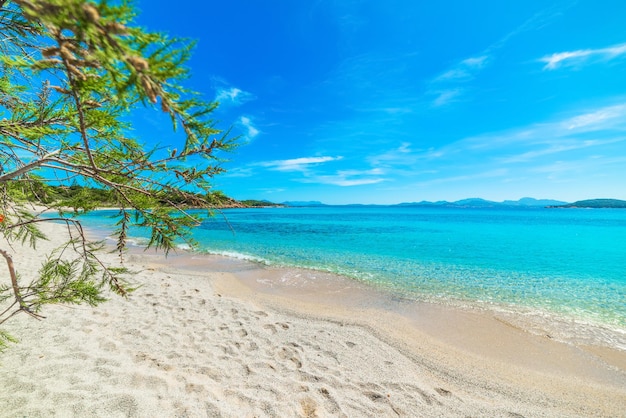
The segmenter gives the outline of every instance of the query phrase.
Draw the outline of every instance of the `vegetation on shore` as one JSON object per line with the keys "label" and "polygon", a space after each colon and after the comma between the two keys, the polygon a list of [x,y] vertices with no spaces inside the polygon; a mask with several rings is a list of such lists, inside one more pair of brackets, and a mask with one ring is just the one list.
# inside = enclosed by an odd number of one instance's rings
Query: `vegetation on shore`
{"label": "vegetation on shore", "polygon": [[[14,199],[33,202],[38,202],[50,206],[70,208],[79,207],[90,209],[101,208],[119,208],[119,203],[112,190],[91,187],[74,184],[67,186],[56,186],[33,180],[25,189],[18,183],[14,183],[7,186],[7,191]],[[211,191],[203,195],[193,193],[193,199],[187,199],[183,196],[165,191],[161,200],[161,204],[167,204],[167,202],[173,202],[181,207],[194,208],[194,204],[199,200],[204,200],[211,209],[240,208],[269,207],[281,207],[285,205],[262,200],[246,200],[238,201],[226,195],[220,191]]]}
{"label": "vegetation on shore", "polygon": [[[0,325],[19,312],[42,319],[41,310],[47,304],[97,304],[105,300],[108,291],[125,296],[134,288],[127,282],[128,272],[123,268],[110,266],[99,260],[98,251],[102,244],[86,239],[78,219],[70,216],[75,212],[85,212],[104,205],[119,208],[119,220],[115,234],[120,257],[127,246],[127,231],[134,224],[151,230],[149,246],[169,251],[180,238],[193,248],[190,232],[204,215],[188,208],[210,209],[225,203],[221,195],[212,190],[211,179],[224,171],[221,164],[224,153],[236,147],[236,138],[217,129],[211,115],[218,104],[203,100],[201,95],[185,87],[193,42],[146,30],[133,24],[136,12],[129,1],[81,0],[0,0],[0,237],[0,256],[4,257],[8,271],[8,283],[0,283]],[[18,273],[13,262],[14,249],[19,243],[34,246],[43,235],[37,225],[53,220],[65,222],[70,239],[48,257],[39,271]],[[172,135],[164,134],[160,141],[167,146],[149,146],[131,135],[133,110],[145,106],[162,113],[172,122]],[[32,205],[43,206],[69,215],[53,218],[42,218]],[[12,339],[0,330],[0,349]]]}
{"label": "vegetation on shore", "polygon": [[626,201],[622,200],[614,199],[590,199],[588,200],[583,200],[563,205],[559,205],[549,206],[549,208],[605,208],[626,209]]}
{"label": "vegetation on shore", "polygon": [[239,202],[245,207],[252,208],[256,207],[260,208],[277,207],[285,207],[285,205],[283,204],[275,203],[264,200],[253,200],[247,199],[249,200],[243,200]]}

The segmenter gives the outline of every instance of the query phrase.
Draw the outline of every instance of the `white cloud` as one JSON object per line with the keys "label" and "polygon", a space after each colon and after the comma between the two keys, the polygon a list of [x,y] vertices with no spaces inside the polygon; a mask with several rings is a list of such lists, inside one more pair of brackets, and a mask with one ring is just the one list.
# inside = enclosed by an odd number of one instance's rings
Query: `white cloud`
{"label": "white cloud", "polygon": [[269,168],[269,169],[279,171],[306,171],[311,166],[342,159],[343,157],[339,156],[335,157],[325,156],[320,157],[307,157],[283,160],[278,160],[260,163],[258,165]]}
{"label": "white cloud", "polygon": [[482,68],[485,64],[488,58],[488,56],[484,55],[482,56],[469,58],[462,61],[461,64],[469,68],[478,68],[478,69]]}
{"label": "white cloud", "polygon": [[596,170],[600,167],[606,167],[610,165],[614,165],[622,168],[626,162],[626,157],[617,156],[612,158],[606,158],[598,159],[595,155],[587,158],[567,161],[555,161],[548,164],[532,168],[530,168],[533,172],[544,173],[548,173],[553,175],[576,172],[588,174],[592,171]]}
{"label": "white cloud", "polygon": [[466,69],[460,68],[454,68],[445,72],[437,77],[436,81],[453,80],[470,79],[470,74]]}
{"label": "white cloud", "polygon": [[490,60],[490,56],[486,54],[478,56],[467,58],[459,62],[435,78],[431,82],[431,86],[427,94],[435,97],[430,104],[435,107],[441,107],[459,101],[459,98],[465,90],[463,86],[471,82],[482,69],[487,65]]}
{"label": "white cloud", "polygon": [[248,117],[244,116],[241,116],[239,120],[239,124],[243,127],[246,132],[244,135],[248,140],[249,141],[253,140],[260,132],[260,130],[256,128],[253,124],[252,120]]}
{"label": "white cloud", "polygon": [[458,100],[458,98],[461,94],[461,89],[451,89],[453,90],[448,90],[437,92],[437,96],[432,103],[433,106],[438,107],[444,106],[448,104],[452,103]]}
{"label": "white cloud", "polygon": [[254,175],[255,175],[255,173],[252,167],[233,167],[228,169],[228,171],[221,176],[228,177],[250,177]]}
{"label": "white cloud", "polygon": [[413,113],[414,109],[411,107],[389,106],[387,107],[369,107],[355,108],[355,110],[360,112],[377,113],[382,113],[395,116],[396,115],[401,115]]}
{"label": "white cloud", "polygon": [[397,150],[398,152],[404,154],[409,153],[411,152],[410,145],[411,147],[411,143],[405,142],[403,142],[399,148]]}
{"label": "white cloud", "polygon": [[602,140],[594,140],[572,141],[561,144],[555,144],[542,149],[538,149],[526,152],[519,155],[503,159],[502,162],[506,164],[511,163],[521,163],[535,160],[540,157],[570,151],[606,145],[625,141],[626,138],[616,138],[618,139]]}
{"label": "white cloud", "polygon": [[302,177],[292,180],[303,183],[322,184],[332,185],[344,187],[380,183],[386,180],[383,176],[384,172],[381,168],[374,168],[366,170],[339,170],[332,174],[319,174],[315,168],[323,164],[344,159],[340,156],[317,156],[315,157],[305,157],[292,159],[269,161],[256,164],[257,166],[261,166],[273,171],[290,172],[297,172],[301,173]]}
{"label": "white cloud", "polygon": [[[482,152],[509,147],[549,146],[566,141],[583,141],[589,139],[609,139],[621,136],[626,129],[626,104],[618,104],[584,111],[575,116],[555,120],[543,123],[538,123],[505,131],[491,133],[463,139],[447,146],[448,150],[453,148],[460,152]],[[589,138],[591,133],[596,138]]]}
{"label": "white cloud", "polygon": [[[559,160],[567,162],[582,156],[597,155],[595,167],[601,167],[606,159],[616,155],[622,155],[626,136],[626,103],[580,110],[573,116],[560,117],[547,121],[503,131],[494,132],[466,138],[426,152],[418,150],[404,156],[397,150],[384,154],[373,162],[382,166],[398,168],[401,163],[408,166],[411,161],[413,166],[424,170],[437,169],[441,172],[458,172],[472,174],[483,171],[487,168],[518,170],[514,174],[520,176],[533,166]],[[446,182],[453,180],[467,180],[463,177],[451,176]],[[443,180],[434,180],[430,182],[426,181],[423,185],[435,184]]]}
{"label": "white cloud", "polygon": [[333,185],[343,187],[347,187],[380,183],[387,179],[381,177],[383,170],[374,168],[376,169],[364,170],[343,170],[339,171],[334,175],[327,175],[309,176],[299,181],[306,183],[316,183]]}
{"label": "white cloud", "polygon": [[541,58],[539,61],[547,64],[542,68],[545,70],[554,70],[562,66],[575,66],[580,65],[591,60],[602,61],[608,61],[626,54],[626,43],[605,48],[597,49],[591,49],[568,51],[555,53]]}
{"label": "white cloud", "polygon": [[353,176],[374,175],[381,175],[385,172],[380,168],[373,168],[369,170],[342,170],[338,171],[338,175],[345,177]]}
{"label": "white cloud", "polygon": [[250,93],[234,87],[224,88],[218,89],[216,94],[215,101],[219,102],[223,105],[227,104],[234,105],[238,106],[255,99],[254,95]]}
{"label": "white cloud", "polygon": [[486,55],[468,58],[460,62],[453,67],[436,78],[435,81],[439,82],[456,80],[457,81],[463,81],[471,79],[474,77],[476,72],[486,66],[489,57]]}
{"label": "white cloud", "polygon": [[626,104],[605,107],[598,110],[580,115],[567,120],[562,124],[569,130],[584,128],[589,129],[595,127],[601,129],[606,129],[606,124],[610,121],[621,120],[626,118]]}
{"label": "white cloud", "polygon": [[434,107],[438,107],[459,101],[458,99],[461,94],[468,95],[471,91],[471,86],[467,86],[477,77],[478,74],[495,60],[497,51],[501,49],[514,37],[525,32],[535,30],[544,26],[557,17],[562,13],[562,5],[550,7],[536,14],[499,40],[473,56],[457,62],[449,68],[438,75],[431,82],[432,86],[427,93],[430,96],[435,96],[435,99],[431,102]]}
{"label": "white cloud", "polygon": [[399,147],[377,153],[368,157],[367,160],[372,166],[379,167],[384,167],[387,171],[391,170],[395,173],[409,176],[413,175],[417,172],[415,168],[442,158],[446,155],[443,150],[437,149],[431,147],[426,149],[422,148],[417,149],[413,149],[411,143],[403,142]]}
{"label": "white cloud", "polygon": [[386,180],[381,178],[367,179],[347,179],[340,176],[322,176],[317,178],[316,178],[314,182],[318,183],[334,185],[344,187],[373,184],[380,183]]}
{"label": "white cloud", "polygon": [[408,165],[413,164],[415,159],[412,154],[411,143],[403,142],[399,147],[386,151],[377,153],[368,159],[371,164],[376,165],[382,164],[387,165]]}

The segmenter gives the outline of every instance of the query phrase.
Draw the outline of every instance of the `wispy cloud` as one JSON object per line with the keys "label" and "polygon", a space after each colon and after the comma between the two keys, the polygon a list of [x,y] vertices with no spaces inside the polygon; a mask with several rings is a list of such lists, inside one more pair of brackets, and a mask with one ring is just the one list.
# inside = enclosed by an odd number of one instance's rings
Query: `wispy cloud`
{"label": "wispy cloud", "polygon": [[252,94],[235,87],[218,88],[215,99],[215,101],[219,101],[221,105],[229,105],[238,106],[255,99],[255,96]]}
{"label": "wispy cloud", "polygon": [[[497,178],[502,182],[507,177],[522,178],[532,172],[541,172],[537,167],[548,167],[545,172],[558,168],[564,172],[569,169],[575,179],[583,175],[578,165],[569,162],[594,157],[588,161],[589,167],[603,167],[605,173],[609,167],[618,167],[611,159],[621,154],[626,137],[626,103],[582,110],[575,114],[513,129],[464,138],[441,147],[425,150],[413,150],[406,144],[371,158],[370,163],[374,166],[384,167],[396,176],[424,179],[417,185],[424,187],[444,183],[475,181],[479,179]],[[458,174],[447,177],[440,177],[445,172]]]}
{"label": "wispy cloud", "polygon": [[454,102],[458,101],[462,93],[462,89],[457,88],[455,89],[445,90],[441,91],[433,92],[437,97],[432,101],[432,106],[439,107],[447,105]]}
{"label": "wispy cloud", "polygon": [[573,172],[588,173],[592,171],[597,170],[599,166],[603,166],[612,165],[622,167],[626,162],[626,157],[617,156],[602,159],[601,164],[598,164],[598,158],[594,156],[567,161],[562,161],[562,160],[551,162],[547,164],[531,168],[532,171],[542,173],[547,173],[554,176]]}
{"label": "wispy cloud", "polygon": [[490,56],[484,55],[474,57],[466,58],[442,73],[433,80],[427,94],[433,98],[430,104],[434,107],[441,107],[460,101],[465,89],[464,85],[472,81],[476,76],[487,64]]}
{"label": "wispy cloud", "polygon": [[279,188],[255,188],[251,190],[253,190],[261,192],[267,194],[275,194],[284,192],[288,189],[277,187]]}
{"label": "wispy cloud", "polygon": [[431,85],[427,92],[427,96],[434,97],[431,101],[432,107],[441,107],[465,100],[471,91],[470,84],[484,70],[496,60],[497,51],[503,48],[513,38],[523,33],[536,30],[549,24],[553,19],[561,14],[563,6],[553,6],[537,13],[510,32],[475,55],[458,61],[435,77],[430,83]]}
{"label": "wispy cloud", "polygon": [[464,80],[468,80],[474,77],[475,73],[486,66],[488,59],[488,55],[484,55],[476,57],[471,57],[463,60],[436,78],[435,81]]}
{"label": "wispy cloud", "polygon": [[255,176],[255,172],[253,166],[238,166],[234,167],[230,167],[226,173],[222,174],[223,177],[232,177],[243,178]]}
{"label": "wispy cloud", "polygon": [[507,34],[502,38],[487,49],[488,51],[492,51],[502,47],[511,39],[521,34],[541,29],[551,24],[554,20],[562,17],[566,10],[570,8],[576,4],[576,0],[563,2],[558,2],[536,13],[512,31]]}
{"label": "wispy cloud", "polygon": [[605,107],[570,118],[563,122],[562,126],[569,130],[582,129],[606,129],[612,126],[616,123],[621,123],[626,116],[626,104],[621,104],[612,106]]}
{"label": "wispy cloud", "polygon": [[246,116],[241,116],[238,122],[244,131],[244,135],[248,142],[252,141],[261,131],[255,127],[250,117]]}
{"label": "wispy cloud", "polygon": [[346,187],[379,183],[387,180],[384,176],[384,170],[380,168],[370,168],[362,170],[358,169],[324,170],[321,166],[344,159],[340,156],[314,156],[283,160],[279,160],[256,163],[255,165],[274,171],[299,173],[299,176],[289,179],[300,183],[333,185],[335,186]]}
{"label": "wispy cloud", "polygon": [[402,115],[414,113],[416,111],[412,107],[408,106],[403,107],[395,106],[397,107],[391,106],[387,107],[358,107],[354,109],[355,111],[362,112],[380,114],[384,115],[397,116],[402,116]]}
{"label": "wispy cloud", "polygon": [[301,171],[299,172],[307,171],[310,167],[333,161],[341,160],[343,157],[339,156],[335,157],[327,156],[323,156],[319,157],[305,157],[293,159],[281,160],[277,160],[259,163],[257,165],[268,168],[268,169],[278,171]]}
{"label": "wispy cloud", "polygon": [[588,148],[596,147],[626,141],[626,138],[613,138],[615,139],[603,140],[593,140],[571,141],[567,143],[561,143],[552,145],[545,148],[530,151],[511,157],[502,159],[502,162],[506,164],[511,163],[522,163],[535,160],[538,158],[549,155]]}
{"label": "wispy cloud", "polygon": [[315,167],[327,163],[344,159],[340,156],[333,157],[331,156],[315,156],[313,157],[305,157],[290,159],[255,162],[244,166],[240,166],[230,169],[226,175],[230,177],[250,177],[258,174],[258,169],[260,168],[272,171],[286,172],[296,172],[307,175],[312,175],[311,170]]}
{"label": "wispy cloud", "polygon": [[[598,139],[605,139],[623,135],[626,130],[626,104],[619,104],[581,111],[577,115],[558,119],[548,122],[535,124],[514,129],[508,131],[492,133],[464,139],[449,146],[459,147],[465,151],[478,152],[512,146],[523,147],[542,145],[547,145],[551,146],[560,141]],[[591,134],[596,138],[588,138]]]}
{"label": "wispy cloud", "polygon": [[380,169],[371,169],[369,170],[341,170],[333,175],[316,175],[307,177],[300,180],[300,182],[307,183],[313,183],[326,184],[345,187],[373,184],[380,183],[386,180],[382,175],[383,171]]}
{"label": "wispy cloud", "polygon": [[626,55],[626,43],[623,43],[609,47],[597,49],[587,49],[554,53],[550,55],[542,57],[539,61],[545,63],[544,70],[554,70],[561,67],[573,67],[582,65],[587,63],[604,62],[612,60],[621,56]]}
{"label": "wispy cloud", "polygon": [[412,144],[408,142],[402,142],[400,146],[389,150],[378,153],[368,158],[369,163],[376,167],[393,167],[396,169],[400,167],[412,167],[419,161],[429,159],[438,156],[434,154],[432,149],[426,150],[421,149],[415,150],[411,148]]}

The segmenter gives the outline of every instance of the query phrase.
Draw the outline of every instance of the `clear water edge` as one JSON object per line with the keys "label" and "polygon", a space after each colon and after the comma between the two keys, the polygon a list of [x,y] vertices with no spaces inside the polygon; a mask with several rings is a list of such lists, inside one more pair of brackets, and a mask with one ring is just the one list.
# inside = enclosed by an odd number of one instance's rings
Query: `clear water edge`
{"label": "clear water edge", "polygon": [[[295,268],[314,276],[318,271],[341,275],[374,286],[403,298],[449,305],[469,309],[488,310],[519,328],[567,342],[605,345],[626,351],[626,211],[545,210],[541,209],[497,210],[398,208],[298,208],[294,209],[241,209],[226,212],[229,224],[212,217],[195,231],[195,239],[200,242],[202,252],[244,260],[281,269],[287,274]],[[85,219],[87,227],[110,231],[110,222],[105,221],[107,214],[100,212]],[[142,243],[142,231],[134,231],[138,246]],[[590,257],[585,253],[596,250]]]}
{"label": "clear water edge", "polygon": [[618,349],[626,352],[626,329],[618,325],[605,323],[600,320],[596,320],[586,312],[579,313],[573,310],[569,312],[558,312],[522,304],[500,303],[492,300],[474,299],[465,299],[441,294],[431,295],[425,294],[418,291],[411,292],[398,286],[391,285],[387,283],[377,283],[371,280],[363,279],[362,275],[343,270],[335,270],[272,262],[252,255],[223,251],[214,251],[206,250],[205,253],[249,262],[268,267],[276,271],[282,270],[282,277],[277,280],[282,280],[286,275],[311,276],[314,281],[318,273],[326,273],[346,277],[377,289],[391,295],[393,299],[406,299],[406,303],[417,302],[433,303],[467,310],[489,312],[499,319],[504,320],[510,325],[537,335],[546,336],[565,343],[606,346]]}

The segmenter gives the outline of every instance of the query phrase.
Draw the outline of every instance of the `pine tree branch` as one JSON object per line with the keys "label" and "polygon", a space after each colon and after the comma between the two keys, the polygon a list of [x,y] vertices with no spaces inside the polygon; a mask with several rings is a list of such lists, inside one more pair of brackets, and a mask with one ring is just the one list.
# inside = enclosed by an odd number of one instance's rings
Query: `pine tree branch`
{"label": "pine tree branch", "polygon": [[61,150],[56,150],[39,159],[32,162],[23,166],[16,170],[0,176],[0,183],[4,183],[32,170],[41,166],[50,161],[56,160],[53,157],[61,152]]}
{"label": "pine tree branch", "polygon": [[15,302],[20,305],[18,311],[23,311],[37,319],[41,319],[43,317],[31,311],[21,295],[19,286],[17,280],[17,276],[14,265],[12,257],[7,251],[0,249],[0,254],[5,258],[9,271]]}

